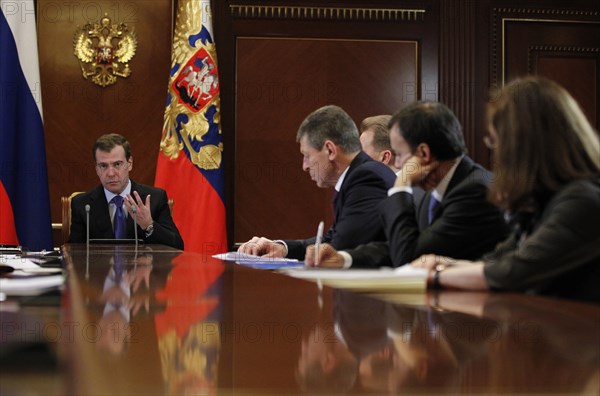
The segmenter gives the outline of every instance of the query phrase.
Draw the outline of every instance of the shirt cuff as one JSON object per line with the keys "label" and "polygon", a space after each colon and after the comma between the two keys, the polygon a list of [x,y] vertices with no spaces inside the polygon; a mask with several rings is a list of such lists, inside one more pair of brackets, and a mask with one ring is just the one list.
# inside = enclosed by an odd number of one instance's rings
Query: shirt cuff
{"label": "shirt cuff", "polygon": [[343,269],[348,269],[352,266],[352,262],[353,260],[350,254],[344,251],[338,251],[338,253],[342,256],[344,260],[344,264],[342,268]]}
{"label": "shirt cuff", "polygon": [[273,240],[273,243],[280,244],[284,246],[284,253],[283,257],[287,257],[288,253],[288,247],[285,241],[281,240]]}
{"label": "shirt cuff", "polygon": [[391,196],[399,192],[406,192],[410,194],[413,194],[413,188],[409,186],[404,186],[406,187],[393,187],[388,190],[388,196]]}

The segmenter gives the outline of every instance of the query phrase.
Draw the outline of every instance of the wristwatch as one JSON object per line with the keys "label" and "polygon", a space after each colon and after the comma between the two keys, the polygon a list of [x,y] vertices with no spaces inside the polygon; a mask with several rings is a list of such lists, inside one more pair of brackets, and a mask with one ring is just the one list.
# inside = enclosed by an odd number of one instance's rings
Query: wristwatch
{"label": "wristwatch", "polygon": [[154,225],[152,222],[145,230],[145,236],[148,237],[153,233],[154,229]]}
{"label": "wristwatch", "polygon": [[437,290],[441,289],[442,287],[439,280],[440,274],[443,271],[447,268],[447,266],[443,264],[439,264],[435,266],[434,271],[434,272],[431,283],[431,288]]}

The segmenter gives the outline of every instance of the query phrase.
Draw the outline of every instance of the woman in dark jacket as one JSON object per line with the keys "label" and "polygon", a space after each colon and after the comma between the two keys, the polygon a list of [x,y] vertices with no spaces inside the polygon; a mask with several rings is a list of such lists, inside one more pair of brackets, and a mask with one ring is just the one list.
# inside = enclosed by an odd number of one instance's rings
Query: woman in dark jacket
{"label": "woman in dark jacket", "polygon": [[514,227],[512,235],[491,253],[475,262],[430,255],[423,256],[413,262],[413,266],[430,268],[430,287],[481,290],[508,290],[588,300],[600,302],[600,190],[600,146],[599,137],[576,102],[565,89],[553,82],[540,77],[529,77],[516,80],[503,88],[488,106],[489,133],[485,138],[486,144],[493,152],[495,178],[490,193],[490,199],[505,210]]}

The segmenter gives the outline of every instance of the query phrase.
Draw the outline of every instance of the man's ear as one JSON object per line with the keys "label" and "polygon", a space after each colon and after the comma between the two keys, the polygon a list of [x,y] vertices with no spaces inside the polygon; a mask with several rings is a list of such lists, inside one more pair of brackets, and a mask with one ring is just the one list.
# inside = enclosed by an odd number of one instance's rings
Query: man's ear
{"label": "man's ear", "polygon": [[338,149],[336,145],[330,140],[326,140],[324,144],[323,149],[327,150],[328,158],[331,162],[332,161],[337,157],[337,153]]}
{"label": "man's ear", "polygon": [[393,162],[393,156],[390,150],[385,150],[380,153],[380,162],[381,162],[387,165],[393,165],[392,160]]}
{"label": "man's ear", "polygon": [[420,157],[425,164],[432,162],[434,159],[431,152],[429,145],[426,143],[420,143],[417,148],[415,152],[416,156]]}

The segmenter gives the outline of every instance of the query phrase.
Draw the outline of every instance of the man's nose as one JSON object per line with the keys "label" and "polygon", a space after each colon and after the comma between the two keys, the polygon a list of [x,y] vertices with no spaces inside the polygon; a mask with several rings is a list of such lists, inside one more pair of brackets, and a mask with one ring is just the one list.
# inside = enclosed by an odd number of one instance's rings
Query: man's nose
{"label": "man's nose", "polygon": [[402,167],[403,162],[401,157],[400,156],[396,156],[394,161],[394,165],[397,169],[401,169]]}
{"label": "man's nose", "polygon": [[309,162],[307,160],[303,160],[302,165],[302,167],[303,171],[308,172],[310,169]]}

